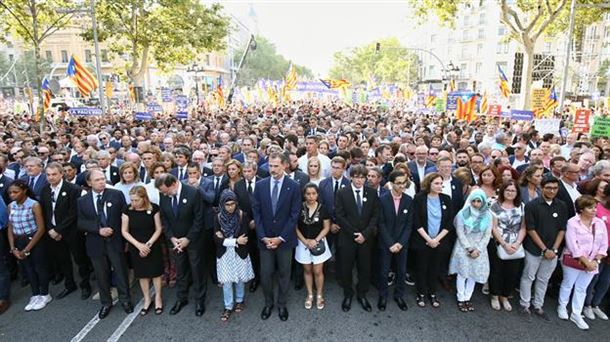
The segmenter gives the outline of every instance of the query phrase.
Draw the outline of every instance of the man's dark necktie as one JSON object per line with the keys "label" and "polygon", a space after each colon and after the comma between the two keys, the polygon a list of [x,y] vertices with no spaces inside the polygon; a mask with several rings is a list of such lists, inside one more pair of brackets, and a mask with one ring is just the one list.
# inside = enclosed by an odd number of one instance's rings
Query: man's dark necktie
{"label": "man's dark necktie", "polygon": [[252,185],[252,181],[248,181],[248,185],[247,190],[251,195],[253,192]]}
{"label": "man's dark necktie", "polygon": [[277,207],[277,205],[279,197],[279,182],[278,180],[274,180],[274,185],[272,191],[272,206],[273,214],[275,215]]}
{"label": "man's dark necktie", "polygon": [[179,180],[182,180],[183,178],[183,171],[182,167],[179,167]]}
{"label": "man's dark necktie", "polygon": [[356,202],[358,209],[358,213],[361,214],[362,212],[362,200],[360,194],[360,190],[355,190],[356,194]]}
{"label": "man's dark necktie", "polygon": [[102,195],[98,193],[96,204],[97,208],[97,212],[100,225],[100,227],[106,227],[108,226],[107,217],[104,211],[104,204],[102,200]]}
{"label": "man's dark necktie", "polygon": [[35,177],[30,177],[29,185],[30,189],[34,190],[32,189],[34,189],[35,181]]}
{"label": "man's dark necktie", "polygon": [[177,217],[178,211],[178,198],[177,193],[176,195],[172,197],[172,210],[174,214],[175,217]]}
{"label": "man's dark necktie", "polygon": [[219,187],[220,183],[220,177],[215,177],[214,180],[215,178],[214,189],[215,193],[218,194]]}
{"label": "man's dark necktie", "polygon": [[335,197],[339,188],[339,182],[337,179],[335,182],[334,193],[334,195]]}

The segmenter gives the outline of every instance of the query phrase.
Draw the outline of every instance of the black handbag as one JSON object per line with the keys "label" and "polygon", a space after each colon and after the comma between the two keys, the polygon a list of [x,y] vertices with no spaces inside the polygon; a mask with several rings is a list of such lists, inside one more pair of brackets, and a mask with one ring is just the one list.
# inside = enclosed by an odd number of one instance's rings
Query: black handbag
{"label": "black handbag", "polygon": [[310,249],[310,253],[315,256],[319,256],[325,253],[326,249],[325,244],[323,240],[320,240],[313,249]]}

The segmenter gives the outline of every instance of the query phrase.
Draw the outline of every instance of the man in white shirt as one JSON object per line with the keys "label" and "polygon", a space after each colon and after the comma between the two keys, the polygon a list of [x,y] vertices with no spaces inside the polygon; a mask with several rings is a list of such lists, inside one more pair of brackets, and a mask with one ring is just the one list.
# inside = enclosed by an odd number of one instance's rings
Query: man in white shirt
{"label": "man in white shirt", "polygon": [[310,157],[317,156],[320,161],[321,171],[324,178],[329,177],[331,168],[331,163],[330,158],[318,152],[318,136],[307,136],[306,139],[306,154],[300,157],[298,161],[299,165],[299,169],[303,170],[303,171],[307,170],[307,162]]}

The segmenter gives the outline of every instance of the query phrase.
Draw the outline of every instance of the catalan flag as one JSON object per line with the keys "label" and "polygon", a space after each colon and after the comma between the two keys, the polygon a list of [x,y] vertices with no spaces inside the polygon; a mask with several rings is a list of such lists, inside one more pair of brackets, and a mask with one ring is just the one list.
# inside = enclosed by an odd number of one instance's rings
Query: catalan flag
{"label": "catalan flag", "polygon": [[320,80],[326,87],[330,89],[335,89],[348,88],[352,85],[351,84],[350,82],[344,79],[339,80],[327,79],[320,79]]}
{"label": "catalan flag", "polygon": [[76,56],[72,55],[67,68],[67,76],[69,76],[78,88],[82,96],[85,97],[89,96],[90,92],[98,87],[98,81],[94,75],[84,66]]}
{"label": "catalan flag", "polygon": [[43,114],[47,112],[47,111],[50,107],[51,103],[52,92],[50,88],[50,84],[48,80],[48,79],[45,78],[42,83],[41,87],[43,95]]}
{"label": "catalan flag", "polygon": [[135,88],[133,84],[131,82],[128,86],[128,91],[131,102],[135,103],[136,101],[136,97]]}
{"label": "catalan flag", "polygon": [[223,92],[222,87],[222,78],[219,78],[218,83],[218,85],[216,91],[216,97],[218,105],[221,108],[225,106],[225,101]]}
{"label": "catalan flag", "polygon": [[449,91],[452,92],[456,91],[456,84],[455,79],[451,79],[449,82]]}
{"label": "catalan flag", "polygon": [[434,93],[431,82],[429,85],[428,95],[425,98],[425,107],[430,108],[435,106],[436,100],[436,96]]}
{"label": "catalan flag", "polygon": [[113,96],[113,91],[114,86],[112,82],[108,81],[106,82],[105,83],[105,96],[109,99],[111,99]]}
{"label": "catalan flag", "polygon": [[292,63],[291,63],[288,70],[287,74],[285,78],[285,83],[284,87],[286,91],[288,91],[296,89],[297,85],[297,76],[296,69]]}
{"label": "catalan flag", "polygon": [[457,120],[465,120],[472,123],[476,118],[476,111],[475,113],[476,105],[476,98],[477,98],[476,94],[472,93],[473,94],[465,94],[457,98],[457,106],[455,115]]}
{"label": "catalan flag", "polygon": [[546,113],[551,114],[552,114],[555,108],[559,105],[556,92],[555,91],[555,87],[553,86],[549,89],[547,98],[544,105],[544,109]]}
{"label": "catalan flag", "polygon": [[511,92],[511,91],[508,85],[508,80],[505,74],[501,68],[499,64],[498,67],[500,84],[499,85],[501,93],[503,97],[508,98]]}
{"label": "catalan flag", "polygon": [[487,92],[485,92],[482,97],[480,104],[479,111],[480,114],[483,115],[487,114],[489,108],[488,105],[488,101]]}

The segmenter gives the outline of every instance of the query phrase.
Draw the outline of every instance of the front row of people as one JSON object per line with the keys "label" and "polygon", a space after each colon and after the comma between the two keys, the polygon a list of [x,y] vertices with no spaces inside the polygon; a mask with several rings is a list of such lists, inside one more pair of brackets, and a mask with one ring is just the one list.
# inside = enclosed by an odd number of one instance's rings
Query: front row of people
{"label": "front row of people", "polygon": [[[217,281],[223,286],[224,308],[221,319],[225,321],[245,308],[245,283],[255,278],[249,254],[248,239],[253,219],[260,253],[261,275],[266,304],[260,316],[266,320],[277,303],[280,320],[289,319],[286,304],[292,257],[302,264],[307,293],[304,305],[306,309],[325,307],[324,288],[324,263],[331,258],[331,246],[327,241],[333,213],[339,228],[336,245],[340,284],[343,288],[342,310],[349,311],[354,293],[364,310],[373,310],[367,298],[373,264],[379,273],[379,310],[385,310],[389,291],[385,278],[394,264],[398,279],[406,278],[408,249],[413,250],[418,307],[440,307],[436,289],[446,253],[451,253],[448,272],[456,275],[457,302],[460,312],[474,311],[471,299],[476,283],[489,283],[492,309],[512,311],[509,296],[519,282],[520,263],[525,260],[520,283],[520,313],[527,317],[532,313],[549,320],[542,308],[548,283],[558,263],[562,266],[563,274],[557,311],[559,318],[572,320],[580,329],[589,329],[581,314],[586,304],[603,314],[598,307],[607,289],[607,280],[601,289],[590,283],[610,274],[604,266],[608,247],[608,209],[589,195],[575,200],[576,215],[568,220],[564,203],[556,198],[559,180],[547,177],[541,182],[542,195],[525,205],[521,204],[519,187],[511,180],[499,188],[498,199],[492,202],[481,188],[473,190],[460,210],[454,215],[455,206],[450,196],[445,194],[443,177],[437,173],[428,174],[421,184],[422,191],[412,198],[404,193],[407,175],[398,169],[388,175],[390,191],[378,198],[377,192],[365,186],[367,169],[357,165],[350,169],[351,184],[335,190],[334,213],[329,212],[316,185],[310,182],[301,189],[298,183],[286,176],[284,155],[274,154],[269,159],[270,177],[258,182],[252,194],[252,218],[240,207],[237,194],[229,189],[222,192],[214,218],[213,239],[216,244]],[[98,317],[105,318],[112,308],[111,286],[116,286],[123,309],[128,313],[133,311],[124,243],[126,239],[135,277],[139,279],[144,298],[143,316],[153,307],[156,314],[163,313],[161,277],[163,270],[162,235],[166,238],[176,261],[178,297],[169,314],[177,314],[188,302],[188,289],[193,284],[196,298],[196,316],[204,315],[207,289],[201,250],[203,243],[203,211],[200,191],[165,173],[155,178],[155,186],[162,195],[159,205],[152,204],[144,186],[135,186],[129,191],[130,205],[120,191],[107,188],[105,175],[100,170],[90,170],[87,180],[92,189],[82,197],[70,193],[74,189],[62,187],[61,177],[50,185],[50,206],[43,208],[23,181],[13,181],[8,190],[12,201],[8,206],[8,242],[11,252],[22,265],[31,286],[32,296],[24,310],[40,310],[50,303],[47,247],[58,253],[58,244],[65,240],[64,252],[75,250],[76,232],[70,232],[58,210],[70,210],[63,200],[74,196],[78,230],[84,232],[87,252],[96,276],[102,306]],[[404,282],[398,280],[392,297],[401,310],[407,310]],[[79,267],[82,288],[90,290],[85,266],[72,252]],[[46,168],[52,181],[54,172],[61,175],[61,165],[51,164]],[[277,269],[279,293],[276,302],[273,293],[273,280]],[[358,282],[354,291],[352,275],[356,263]],[[149,293],[151,281],[154,286],[154,300]],[[571,315],[566,311],[572,293]],[[70,292],[76,287],[72,280]]]}

